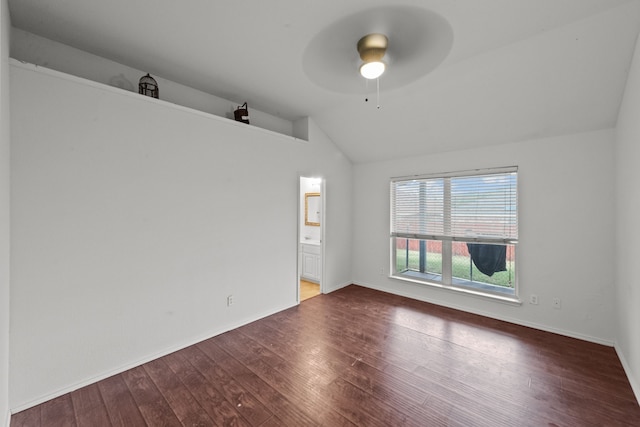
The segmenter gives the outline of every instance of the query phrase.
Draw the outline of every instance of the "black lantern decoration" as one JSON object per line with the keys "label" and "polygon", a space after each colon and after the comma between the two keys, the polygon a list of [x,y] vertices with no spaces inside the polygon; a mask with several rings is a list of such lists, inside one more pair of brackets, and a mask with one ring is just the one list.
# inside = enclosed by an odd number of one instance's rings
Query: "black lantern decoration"
{"label": "black lantern decoration", "polygon": [[247,102],[245,102],[242,106],[238,106],[238,107],[234,112],[234,116],[235,120],[244,123],[249,124],[249,115],[248,111]]}
{"label": "black lantern decoration", "polygon": [[149,73],[142,77],[139,82],[139,94],[141,94],[158,99],[159,97],[159,91],[157,83],[155,79],[151,77]]}

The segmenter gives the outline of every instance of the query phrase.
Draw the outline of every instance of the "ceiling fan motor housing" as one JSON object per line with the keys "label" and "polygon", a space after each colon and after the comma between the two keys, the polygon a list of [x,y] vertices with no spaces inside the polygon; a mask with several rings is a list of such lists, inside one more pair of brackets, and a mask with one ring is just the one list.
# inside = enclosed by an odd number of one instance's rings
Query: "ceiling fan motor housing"
{"label": "ceiling fan motor housing", "polygon": [[388,44],[388,39],[384,34],[373,33],[365,36],[360,39],[357,44],[357,49],[361,58],[365,63],[374,62],[380,62],[385,54]]}

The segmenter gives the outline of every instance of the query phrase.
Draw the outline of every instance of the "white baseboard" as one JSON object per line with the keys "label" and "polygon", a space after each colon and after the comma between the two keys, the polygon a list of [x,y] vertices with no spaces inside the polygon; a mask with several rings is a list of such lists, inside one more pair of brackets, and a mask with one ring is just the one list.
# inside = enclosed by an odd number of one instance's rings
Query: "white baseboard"
{"label": "white baseboard", "polygon": [[428,299],[423,296],[409,292],[401,292],[391,291],[383,287],[367,284],[361,282],[355,283],[356,285],[409,298],[450,308],[461,311],[479,315],[490,318],[536,329],[586,341],[611,347],[614,347],[614,342],[596,337],[539,324],[505,316],[500,316],[493,313],[461,306],[454,304],[446,303],[438,300]]}
{"label": "white baseboard", "polygon": [[327,294],[336,291],[352,284],[354,284],[350,281],[330,287],[329,287],[326,289],[324,289],[324,293]]}
{"label": "white baseboard", "polygon": [[255,321],[295,306],[295,304],[285,306],[242,319],[225,326],[221,328],[210,332],[202,336],[197,337],[186,342],[180,343],[132,362],[124,364],[114,369],[84,380],[67,387],[62,388],[52,393],[47,394],[30,401],[11,408],[11,413],[17,413],[66,394],[81,388],[126,371],[172,353],[242,326]]}
{"label": "white baseboard", "polygon": [[12,415],[10,410],[9,412],[8,410],[7,417],[5,425],[6,427],[10,427],[11,415]]}
{"label": "white baseboard", "polygon": [[640,380],[634,377],[630,366],[627,361],[624,353],[616,343],[614,346],[614,348],[620,360],[629,382],[631,386],[633,392],[640,406]]}

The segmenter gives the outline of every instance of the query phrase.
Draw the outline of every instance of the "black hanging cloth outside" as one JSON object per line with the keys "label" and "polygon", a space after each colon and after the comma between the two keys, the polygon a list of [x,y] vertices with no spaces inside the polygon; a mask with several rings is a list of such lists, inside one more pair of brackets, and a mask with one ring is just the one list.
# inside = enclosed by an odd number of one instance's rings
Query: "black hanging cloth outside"
{"label": "black hanging cloth outside", "polygon": [[473,262],[480,272],[488,276],[492,276],[495,272],[502,271],[506,271],[506,245],[482,244],[467,243],[469,253]]}

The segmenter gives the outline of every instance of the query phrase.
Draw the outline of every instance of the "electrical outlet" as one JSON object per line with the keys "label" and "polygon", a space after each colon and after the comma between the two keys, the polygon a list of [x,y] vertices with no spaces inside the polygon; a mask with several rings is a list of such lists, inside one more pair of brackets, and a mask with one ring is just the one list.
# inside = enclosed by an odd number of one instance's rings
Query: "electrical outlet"
{"label": "electrical outlet", "polygon": [[234,302],[234,300],[233,295],[229,295],[227,298],[227,306],[232,306]]}
{"label": "electrical outlet", "polygon": [[531,295],[530,296],[530,304],[534,305],[538,305],[539,304],[538,297],[537,295],[533,294]]}
{"label": "electrical outlet", "polygon": [[553,307],[556,309],[561,309],[561,299],[559,298],[554,298],[553,301]]}

